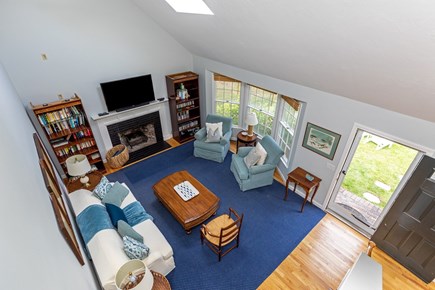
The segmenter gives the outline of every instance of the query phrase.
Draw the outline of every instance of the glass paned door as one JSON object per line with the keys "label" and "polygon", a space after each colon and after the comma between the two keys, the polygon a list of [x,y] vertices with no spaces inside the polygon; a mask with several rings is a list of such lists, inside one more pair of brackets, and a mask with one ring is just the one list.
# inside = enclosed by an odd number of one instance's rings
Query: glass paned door
{"label": "glass paned door", "polygon": [[400,189],[421,156],[421,152],[415,149],[408,147],[374,134],[366,132],[362,130],[358,130],[353,143],[334,190],[334,192],[328,204],[327,208],[349,222],[364,233],[370,236],[377,227],[381,219],[385,214],[384,210],[389,208],[396,194]]}

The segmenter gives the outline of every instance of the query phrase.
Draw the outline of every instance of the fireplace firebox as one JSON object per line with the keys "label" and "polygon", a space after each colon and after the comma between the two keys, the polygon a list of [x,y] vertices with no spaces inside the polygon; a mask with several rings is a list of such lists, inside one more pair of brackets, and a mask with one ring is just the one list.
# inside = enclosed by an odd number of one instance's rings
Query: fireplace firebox
{"label": "fireplace firebox", "polygon": [[130,157],[127,164],[134,162],[165,149],[171,147],[164,141],[162,131],[159,113],[158,111],[148,114],[109,125],[107,127],[111,142],[113,147],[114,146],[121,144],[125,145],[129,152]]}

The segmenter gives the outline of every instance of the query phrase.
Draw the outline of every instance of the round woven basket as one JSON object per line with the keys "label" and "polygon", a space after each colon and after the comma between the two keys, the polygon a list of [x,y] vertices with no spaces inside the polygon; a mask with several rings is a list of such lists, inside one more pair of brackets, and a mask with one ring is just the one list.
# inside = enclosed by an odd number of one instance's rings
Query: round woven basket
{"label": "round woven basket", "polygon": [[[129,158],[129,154],[127,149],[125,145],[120,144],[115,146],[109,150],[106,154],[106,159],[108,163],[111,168],[119,168],[123,166],[128,160]],[[118,155],[114,156],[114,155],[117,151],[121,151]]]}

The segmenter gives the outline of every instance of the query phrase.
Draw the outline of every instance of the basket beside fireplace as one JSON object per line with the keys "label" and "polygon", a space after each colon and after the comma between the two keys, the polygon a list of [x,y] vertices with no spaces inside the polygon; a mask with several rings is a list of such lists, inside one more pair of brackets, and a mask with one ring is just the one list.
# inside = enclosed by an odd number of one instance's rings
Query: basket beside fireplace
{"label": "basket beside fireplace", "polygon": [[125,145],[121,144],[119,144],[110,149],[106,154],[106,158],[107,162],[111,168],[119,168],[123,166],[129,159],[129,155],[128,150]]}

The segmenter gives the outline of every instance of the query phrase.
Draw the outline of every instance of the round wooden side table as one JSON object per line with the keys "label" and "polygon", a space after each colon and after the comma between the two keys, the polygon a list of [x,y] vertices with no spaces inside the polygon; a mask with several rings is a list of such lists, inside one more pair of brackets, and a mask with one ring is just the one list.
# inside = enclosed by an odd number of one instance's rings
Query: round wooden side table
{"label": "round wooden side table", "polygon": [[248,136],[246,131],[242,131],[237,134],[236,154],[238,151],[239,147],[255,146],[257,142],[257,136],[255,133],[251,136]]}
{"label": "round wooden side table", "polygon": [[98,184],[103,176],[104,175],[100,172],[98,171],[94,171],[86,175],[89,177],[89,186],[87,187],[80,182],[80,178],[77,179],[73,181],[68,182],[67,186],[68,192],[72,192],[79,189],[86,189],[92,191]]}

